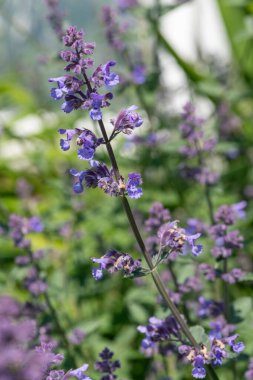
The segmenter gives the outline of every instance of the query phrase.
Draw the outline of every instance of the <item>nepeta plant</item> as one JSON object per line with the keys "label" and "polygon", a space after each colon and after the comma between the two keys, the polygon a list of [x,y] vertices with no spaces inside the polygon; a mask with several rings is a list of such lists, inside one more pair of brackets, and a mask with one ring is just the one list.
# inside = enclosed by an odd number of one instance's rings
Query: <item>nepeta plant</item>
{"label": "nepeta plant", "polygon": [[[222,359],[227,357],[227,346],[239,353],[243,348],[243,344],[236,342],[237,335],[221,340],[210,338],[207,345],[196,341],[183,317],[175,305],[162,281],[157,268],[159,263],[169,260],[175,260],[178,255],[185,256],[190,250],[194,256],[200,255],[203,247],[195,242],[201,235],[198,233],[192,234],[179,226],[177,221],[162,223],[158,220],[156,242],[159,250],[148,251],[141,236],[126,196],[136,199],[142,195],[141,182],[141,176],[137,173],[130,173],[126,182],[121,174],[110,142],[121,132],[129,134],[142,124],[142,118],[135,112],[136,106],[131,106],[120,112],[119,116],[112,123],[113,129],[109,138],[104,124],[102,109],[109,106],[113,96],[112,92],[101,93],[101,88],[109,89],[119,83],[119,76],[110,70],[117,62],[110,61],[97,67],[93,72],[89,73],[94,61],[90,57],[95,47],[95,43],[88,43],[83,40],[83,32],[69,26],[63,39],[64,45],[70,49],[61,52],[62,59],[68,63],[65,67],[66,72],[72,71],[75,75],[67,75],[56,78],[50,78],[49,82],[57,82],[57,87],[52,89],[51,96],[56,100],[63,99],[62,110],[68,113],[78,109],[88,110],[91,119],[98,122],[103,137],[97,137],[91,130],[59,130],[60,134],[65,134],[66,138],[60,140],[61,149],[66,150],[70,149],[70,142],[76,135],[77,155],[80,160],[88,160],[91,168],[81,171],[71,168],[70,172],[74,178],[73,190],[78,193],[83,191],[85,187],[99,187],[109,194],[120,198],[132,229],[141,251],[150,270],[140,269],[140,261],[136,261],[128,254],[110,250],[101,258],[92,260],[100,265],[99,269],[93,269],[93,275],[97,280],[101,278],[105,269],[111,272],[122,270],[127,275],[151,274],[159,292],[172,313],[171,317],[164,321],[154,318],[150,320],[151,325],[146,328],[140,327],[141,331],[147,334],[143,344],[146,348],[152,347],[156,342],[167,340],[174,336],[178,342],[184,343],[183,348],[179,345],[179,352],[186,357],[193,365],[192,375],[196,378],[204,378],[206,374],[205,364],[210,378],[218,379],[211,365],[222,364]],[[109,169],[104,163],[92,160],[99,145],[105,145],[113,168]],[[199,122],[187,115],[185,118],[188,124],[195,124]],[[165,212],[161,219],[169,219],[169,214]],[[197,135],[190,140],[194,142],[201,136]],[[152,222],[148,223],[152,228]],[[150,332],[154,331],[154,335]]]}

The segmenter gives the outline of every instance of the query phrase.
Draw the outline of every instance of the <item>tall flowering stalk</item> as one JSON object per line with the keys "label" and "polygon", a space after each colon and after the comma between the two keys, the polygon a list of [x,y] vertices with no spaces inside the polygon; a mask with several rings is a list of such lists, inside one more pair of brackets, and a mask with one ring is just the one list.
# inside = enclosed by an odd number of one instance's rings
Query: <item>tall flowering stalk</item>
{"label": "tall flowering stalk", "polygon": [[[112,196],[119,196],[136,240],[145,259],[154,282],[160,294],[169,308],[178,327],[188,340],[195,354],[192,360],[196,364],[200,348],[185,321],[169,296],[150,254],[147,250],[137,225],[128,201],[127,196],[136,199],[142,195],[141,182],[141,176],[137,173],[130,173],[126,181],[121,174],[110,142],[121,132],[126,133],[131,133],[133,129],[140,127],[142,119],[135,111],[136,107],[132,106],[120,112],[119,116],[112,123],[114,130],[109,138],[103,121],[102,109],[109,106],[113,96],[112,92],[101,93],[102,88],[110,89],[120,81],[117,74],[111,72],[111,68],[115,66],[116,62],[110,61],[103,65],[99,65],[90,76],[87,70],[92,68],[94,62],[90,57],[95,47],[95,43],[88,43],[83,40],[84,35],[82,31],[78,31],[75,27],[71,26],[67,30],[63,40],[65,46],[70,49],[61,52],[62,59],[67,62],[66,71],[72,71],[75,75],[67,75],[56,78],[50,78],[49,82],[57,82],[57,87],[52,89],[51,96],[56,100],[63,99],[62,110],[68,113],[76,109],[82,109],[89,110],[90,119],[97,121],[103,138],[98,138],[94,133],[86,129],[60,130],[60,134],[67,136],[60,141],[61,148],[67,151],[70,147],[70,142],[75,135],[78,148],[78,158],[89,161],[90,165],[89,169],[80,172],[72,168],[70,172],[74,177],[74,192],[81,193],[85,187],[99,187]],[[186,243],[191,247],[193,254],[198,255],[202,249],[197,245],[193,242],[200,236],[188,236],[185,230],[177,227],[177,222],[164,224],[159,231],[159,236],[162,250],[166,248],[166,255],[181,253]],[[100,264],[100,269],[93,272],[94,278],[101,278],[102,270],[111,268],[113,272],[116,268],[131,272],[137,270],[139,265],[127,255],[109,252],[103,258],[94,260]],[[113,168],[109,169],[105,164],[93,160],[95,150],[101,145],[105,145]],[[212,367],[206,367],[211,379],[218,379]],[[205,361],[206,365],[212,361]],[[161,256],[157,259],[165,258]]]}

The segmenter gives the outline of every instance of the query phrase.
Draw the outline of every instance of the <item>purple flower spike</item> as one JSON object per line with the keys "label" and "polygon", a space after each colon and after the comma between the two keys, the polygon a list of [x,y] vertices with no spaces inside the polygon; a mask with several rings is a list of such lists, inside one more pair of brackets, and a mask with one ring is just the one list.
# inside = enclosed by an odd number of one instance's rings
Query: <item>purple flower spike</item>
{"label": "purple flower spike", "polygon": [[136,173],[132,172],[134,173],[129,173],[128,178],[128,180],[126,186],[126,190],[130,198],[136,199],[140,198],[143,194],[143,192],[141,188],[138,186],[140,186],[142,182],[141,175],[138,173]]}

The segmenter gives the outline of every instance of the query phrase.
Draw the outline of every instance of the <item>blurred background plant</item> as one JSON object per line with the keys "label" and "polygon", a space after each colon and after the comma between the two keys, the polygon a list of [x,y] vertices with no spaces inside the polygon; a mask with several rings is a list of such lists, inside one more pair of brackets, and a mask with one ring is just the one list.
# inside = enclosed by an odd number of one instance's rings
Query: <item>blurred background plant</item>
{"label": "blurred background plant", "polygon": [[[25,270],[14,263],[21,249],[13,246],[9,236],[8,217],[13,213],[26,217],[39,216],[45,228],[37,233],[28,231],[34,251],[45,250],[40,270],[42,278],[46,280],[48,296],[59,318],[67,340],[78,329],[85,334],[74,353],[74,363],[51,312],[47,309],[41,313],[40,326],[49,324],[50,335],[59,342],[59,351],[66,354],[66,369],[85,362],[90,362],[89,376],[93,376],[93,365],[102,349],[108,345],[122,363],[118,372],[121,379],[186,379],[190,378],[189,366],[178,366],[176,356],[158,353],[153,357],[145,357],[139,350],[141,337],[136,328],[139,324],[146,325],[150,316],[165,317],[168,312],[158,303],[156,291],[150,279],[132,281],[119,275],[107,276],[98,284],[91,276],[91,257],[101,257],[110,247],[129,253],[138,259],[139,254],[124,214],[117,199],[107,197],[98,189],[87,190],[84,196],[73,194],[68,170],[77,165],[74,151],[62,153],[57,132],[59,128],[96,128],[86,114],[80,111],[65,115],[50,98],[47,77],[62,75],[62,67],[57,52],[62,49],[60,39],[61,29],[52,16],[53,1],[2,0],[0,4],[1,46],[0,90],[1,96],[0,127],[0,242],[1,246],[0,265],[1,293],[10,295],[22,302],[34,301],[37,306],[46,303],[43,294],[31,295],[24,287]],[[114,146],[123,175],[134,170],[142,174],[144,196],[133,205],[140,230],[145,234],[144,223],[153,202],[161,202],[185,227],[192,217],[210,225],[210,210],[205,195],[205,185],[185,178],[182,165],[190,163],[189,157],[184,159],[181,148],[184,144],[179,128],[183,106],[188,100],[195,104],[199,115],[205,119],[204,127],[206,135],[217,139],[217,146],[206,158],[206,164],[220,176],[218,182],[209,189],[214,210],[223,204],[232,204],[247,200],[247,217],[237,223],[246,245],[231,256],[230,269],[237,266],[248,273],[244,281],[231,285],[230,302],[233,313],[230,322],[234,324],[246,348],[236,365],[225,364],[219,371],[219,379],[238,379],[243,377],[253,352],[251,335],[253,326],[252,299],[252,261],[253,135],[252,130],[253,108],[253,52],[252,37],[253,3],[249,0],[214,0],[218,24],[213,27],[221,30],[220,40],[210,52],[207,47],[210,35],[217,32],[204,24],[201,1],[194,0],[154,1],[127,2],[89,1],[77,1],[61,0],[58,5],[58,16],[62,23],[62,31],[70,24],[85,29],[87,39],[97,43],[95,58],[97,63],[113,58],[118,62],[117,69],[121,79],[112,106],[105,116],[106,124],[121,108],[136,104],[145,123],[137,134],[118,139]],[[195,274],[197,263],[215,264],[211,251],[213,244],[209,236],[202,236],[201,241],[204,247],[203,255],[194,261],[184,258],[175,263],[174,270],[180,284]],[[220,283],[215,287],[206,281],[202,289],[184,296],[185,304],[201,294],[222,301],[223,295]],[[179,34],[188,41],[190,27],[185,20],[190,16],[195,29],[189,43],[194,54],[190,55],[173,37]],[[97,158],[106,161],[106,153],[101,149]],[[196,325],[196,316],[189,306],[190,317]],[[210,320],[206,319],[203,326],[208,327]]]}

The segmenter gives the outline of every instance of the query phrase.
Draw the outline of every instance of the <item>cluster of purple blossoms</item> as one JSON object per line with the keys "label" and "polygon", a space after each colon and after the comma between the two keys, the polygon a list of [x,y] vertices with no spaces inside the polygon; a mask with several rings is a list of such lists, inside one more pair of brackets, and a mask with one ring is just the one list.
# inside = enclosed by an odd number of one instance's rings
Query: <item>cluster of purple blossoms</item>
{"label": "cluster of purple blossoms", "polygon": [[30,240],[26,239],[26,235],[31,232],[40,232],[43,230],[43,226],[39,218],[36,217],[26,218],[18,216],[19,215],[11,214],[9,220],[10,235],[13,240],[15,245],[20,248],[26,250],[26,254],[17,256],[15,261],[17,266],[22,267],[29,267],[26,275],[24,279],[24,286],[32,295],[36,297],[46,292],[47,288],[46,282],[42,279],[38,270],[37,265],[40,260],[44,255],[44,250],[39,250],[32,252],[31,248],[31,244]]}
{"label": "cluster of purple blossoms", "polygon": [[203,184],[208,185],[212,185],[216,183],[218,178],[218,174],[212,171],[205,165],[204,160],[204,156],[205,152],[211,152],[214,150],[216,143],[216,139],[212,138],[206,139],[204,135],[203,125],[205,121],[195,115],[195,109],[193,105],[189,102],[184,106],[182,116],[183,122],[180,126],[181,136],[187,143],[181,148],[180,152],[186,157],[188,161],[195,158],[197,163],[190,166],[188,163],[183,164],[181,168],[182,173],[186,178],[193,179]]}
{"label": "cluster of purple blossoms", "polygon": [[91,159],[90,164],[90,169],[79,171],[75,169],[70,169],[70,174],[74,176],[75,180],[73,186],[74,192],[78,193],[82,193],[84,189],[84,185],[88,188],[100,188],[106,193],[112,196],[117,196],[127,194],[130,198],[136,199],[142,196],[142,190],[140,186],[142,182],[140,174],[136,173],[129,173],[128,178],[125,184],[122,176],[119,182],[115,182],[113,175],[113,169],[109,169],[105,164]]}
{"label": "cluster of purple blossoms", "polygon": [[231,111],[228,104],[224,103],[221,103],[218,107],[217,113],[218,119],[218,124],[220,136],[226,139],[235,133],[239,130],[241,126],[241,122],[238,116],[234,115]]}
{"label": "cluster of purple blossoms", "polygon": [[203,263],[199,265],[199,269],[202,273],[204,276],[206,280],[214,282],[216,278],[220,278],[224,281],[230,284],[234,284],[242,280],[246,274],[247,273],[239,268],[233,268],[230,272],[224,273],[210,265]]}
{"label": "cluster of purple blossoms", "polygon": [[151,356],[155,352],[157,352],[159,343],[171,340],[171,339],[175,340],[181,340],[180,326],[178,324],[176,320],[173,316],[169,316],[163,320],[158,318],[154,317],[149,318],[149,324],[146,326],[138,326],[137,330],[141,333],[145,334],[145,338],[142,340],[141,347],[142,352],[144,352],[146,356]]}
{"label": "cluster of purple blossoms", "polygon": [[78,31],[75,27],[70,26],[63,37],[64,46],[71,48],[70,50],[65,50],[61,52],[61,58],[68,63],[65,69],[67,72],[72,71],[76,74],[82,74],[82,79],[71,75],[67,75],[55,78],[50,78],[48,82],[56,82],[58,87],[51,90],[51,95],[56,101],[64,98],[64,102],[61,107],[64,112],[68,113],[76,109],[85,109],[90,110],[90,117],[94,120],[98,120],[102,119],[102,115],[101,108],[106,107],[110,105],[110,101],[113,97],[112,93],[100,94],[98,91],[100,87],[104,86],[109,89],[119,83],[119,75],[110,72],[111,68],[117,63],[113,61],[108,61],[106,64],[98,66],[90,78],[87,77],[86,70],[92,68],[94,62],[92,58],[88,57],[94,52],[95,44],[91,42],[85,42],[83,38],[84,34],[83,31]]}
{"label": "cluster of purple blossoms", "polygon": [[228,337],[228,336],[235,331],[235,325],[234,325],[227,323],[226,319],[222,315],[210,322],[210,326],[212,330],[208,334],[210,338],[213,338],[220,339],[223,337]]}
{"label": "cluster of purple blossoms", "polygon": [[123,52],[125,50],[126,46],[126,45],[122,38],[125,33],[127,29],[127,24],[123,24],[123,25],[118,21],[117,16],[117,11],[112,8],[111,6],[107,5],[102,8],[102,18],[105,28],[105,33],[107,41],[111,47],[115,50],[119,52]]}
{"label": "cluster of purple blossoms", "polygon": [[110,273],[114,273],[122,270],[125,276],[129,276],[136,271],[141,268],[141,259],[135,260],[128,254],[116,251],[117,250],[109,250],[105,255],[100,258],[92,258],[92,261],[99,264],[99,268],[92,268],[92,275],[96,280],[100,280],[103,276],[103,271],[106,270]]}
{"label": "cluster of purple blossoms", "polygon": [[186,230],[177,226],[178,221],[173,221],[163,224],[159,229],[157,235],[159,239],[159,243],[162,249],[168,251],[168,258],[174,261],[179,254],[186,255],[190,250],[194,256],[198,256],[202,253],[203,246],[194,242],[200,237],[199,233],[191,235],[187,234]]}
{"label": "cluster of purple blossoms", "polygon": [[35,321],[26,317],[25,307],[9,297],[5,296],[0,298],[0,375],[1,379],[8,379],[12,380],[16,379],[23,380],[31,379],[38,380],[66,380],[72,376],[76,377],[79,380],[90,379],[83,377],[78,377],[74,371],[69,371],[66,375],[63,370],[58,370],[52,369],[63,361],[63,355],[54,353],[55,345],[51,342],[41,342],[41,346],[33,347],[38,334],[36,323]]}
{"label": "cluster of purple blossoms", "polygon": [[117,378],[117,376],[114,372],[119,368],[122,366],[118,360],[113,361],[112,358],[114,354],[115,353],[111,352],[108,348],[105,348],[99,355],[102,360],[95,363],[94,368],[99,371],[99,372],[104,374],[101,378],[100,380],[113,380]]}
{"label": "cluster of purple blossoms", "polygon": [[210,349],[208,350],[207,346],[202,344],[200,348],[195,348],[188,346],[184,345],[179,347],[179,353],[186,356],[187,360],[192,363],[193,367],[192,372],[192,376],[198,379],[202,379],[206,377],[206,372],[205,365],[210,364],[216,366],[220,366],[223,364],[223,360],[229,357],[229,351],[232,350],[232,352],[239,354],[244,350],[244,346],[242,342],[235,342],[238,337],[237,334],[232,336],[224,338],[218,339],[214,337],[210,337]]}
{"label": "cluster of purple blossoms", "polygon": [[171,218],[170,212],[164,208],[162,204],[156,201],[149,210],[149,218],[145,222],[145,229],[149,235],[146,241],[147,248],[152,256],[159,254],[164,251],[163,258],[169,258],[169,260],[175,260],[179,254],[186,255],[190,250],[194,256],[198,256],[202,251],[203,246],[195,243],[195,241],[202,235],[198,233],[191,234],[185,229],[178,227],[178,221],[169,221]]}
{"label": "cluster of purple blossoms", "polygon": [[126,109],[123,109],[118,115],[116,119],[112,119],[111,122],[114,128],[113,132],[113,136],[115,136],[121,132],[125,134],[131,134],[134,129],[140,127],[143,123],[143,119],[135,112],[138,107],[134,105],[133,105]]}
{"label": "cluster of purple blossoms", "polygon": [[229,231],[228,228],[235,223],[237,219],[245,218],[245,213],[244,209],[246,206],[246,202],[240,202],[240,203],[228,206],[229,205],[225,205],[221,206],[215,214],[214,217],[216,224],[210,227],[209,232],[210,236],[215,242],[215,246],[212,250],[213,256],[217,259],[225,259],[231,256],[234,249],[238,249],[243,247],[243,238],[240,234],[238,230]]}
{"label": "cluster of purple blossoms", "polygon": [[38,217],[34,217],[28,218],[21,217],[15,214],[11,214],[9,218],[9,221],[10,235],[15,245],[20,248],[29,248],[30,246],[30,240],[26,239],[25,237],[28,233],[35,232],[42,232],[43,228],[43,226],[39,218]]}
{"label": "cluster of purple blossoms", "polygon": [[198,300],[198,316],[201,318],[216,317],[220,316],[223,312],[224,311],[224,307],[223,302],[220,302],[212,300],[206,299],[205,297],[201,296]]}
{"label": "cluster of purple blossoms", "polygon": [[[78,75],[82,74],[82,79],[69,75],[56,78],[50,78],[48,82],[56,82],[58,87],[51,90],[51,96],[57,100],[64,98],[64,102],[61,108],[67,113],[79,108],[90,110],[90,116],[93,120],[102,121],[102,115],[101,108],[108,106],[112,96],[111,92],[102,96],[98,91],[103,86],[110,88],[119,83],[119,76],[111,72],[111,68],[117,63],[113,61],[109,61],[104,65],[99,65],[90,77],[87,76],[86,70],[93,66],[93,61],[90,57],[86,57],[93,53],[95,43],[88,43],[83,40],[84,33],[71,26],[67,30],[63,38],[64,45],[72,49],[61,52],[61,58],[69,64],[65,67],[65,71],[72,71]],[[74,176],[74,181],[73,190],[77,193],[82,193],[84,188],[83,183],[87,187],[100,187],[107,193],[114,196],[127,195],[132,198],[136,199],[143,195],[140,186],[142,182],[140,174],[136,173],[130,173],[125,184],[122,176],[120,180],[114,180],[115,170],[109,170],[105,164],[93,160],[94,155],[97,147],[107,142],[102,138],[97,138],[93,132],[87,129],[59,129],[59,132],[62,136],[60,143],[61,149],[65,151],[69,150],[71,141],[75,135],[78,148],[77,153],[79,159],[89,161],[91,168],[83,171],[79,171],[75,169],[70,169],[70,174]],[[121,132],[128,134],[142,125],[143,121],[136,111],[137,107],[135,105],[121,111],[115,120],[110,120],[113,126],[113,130],[109,142]]]}

